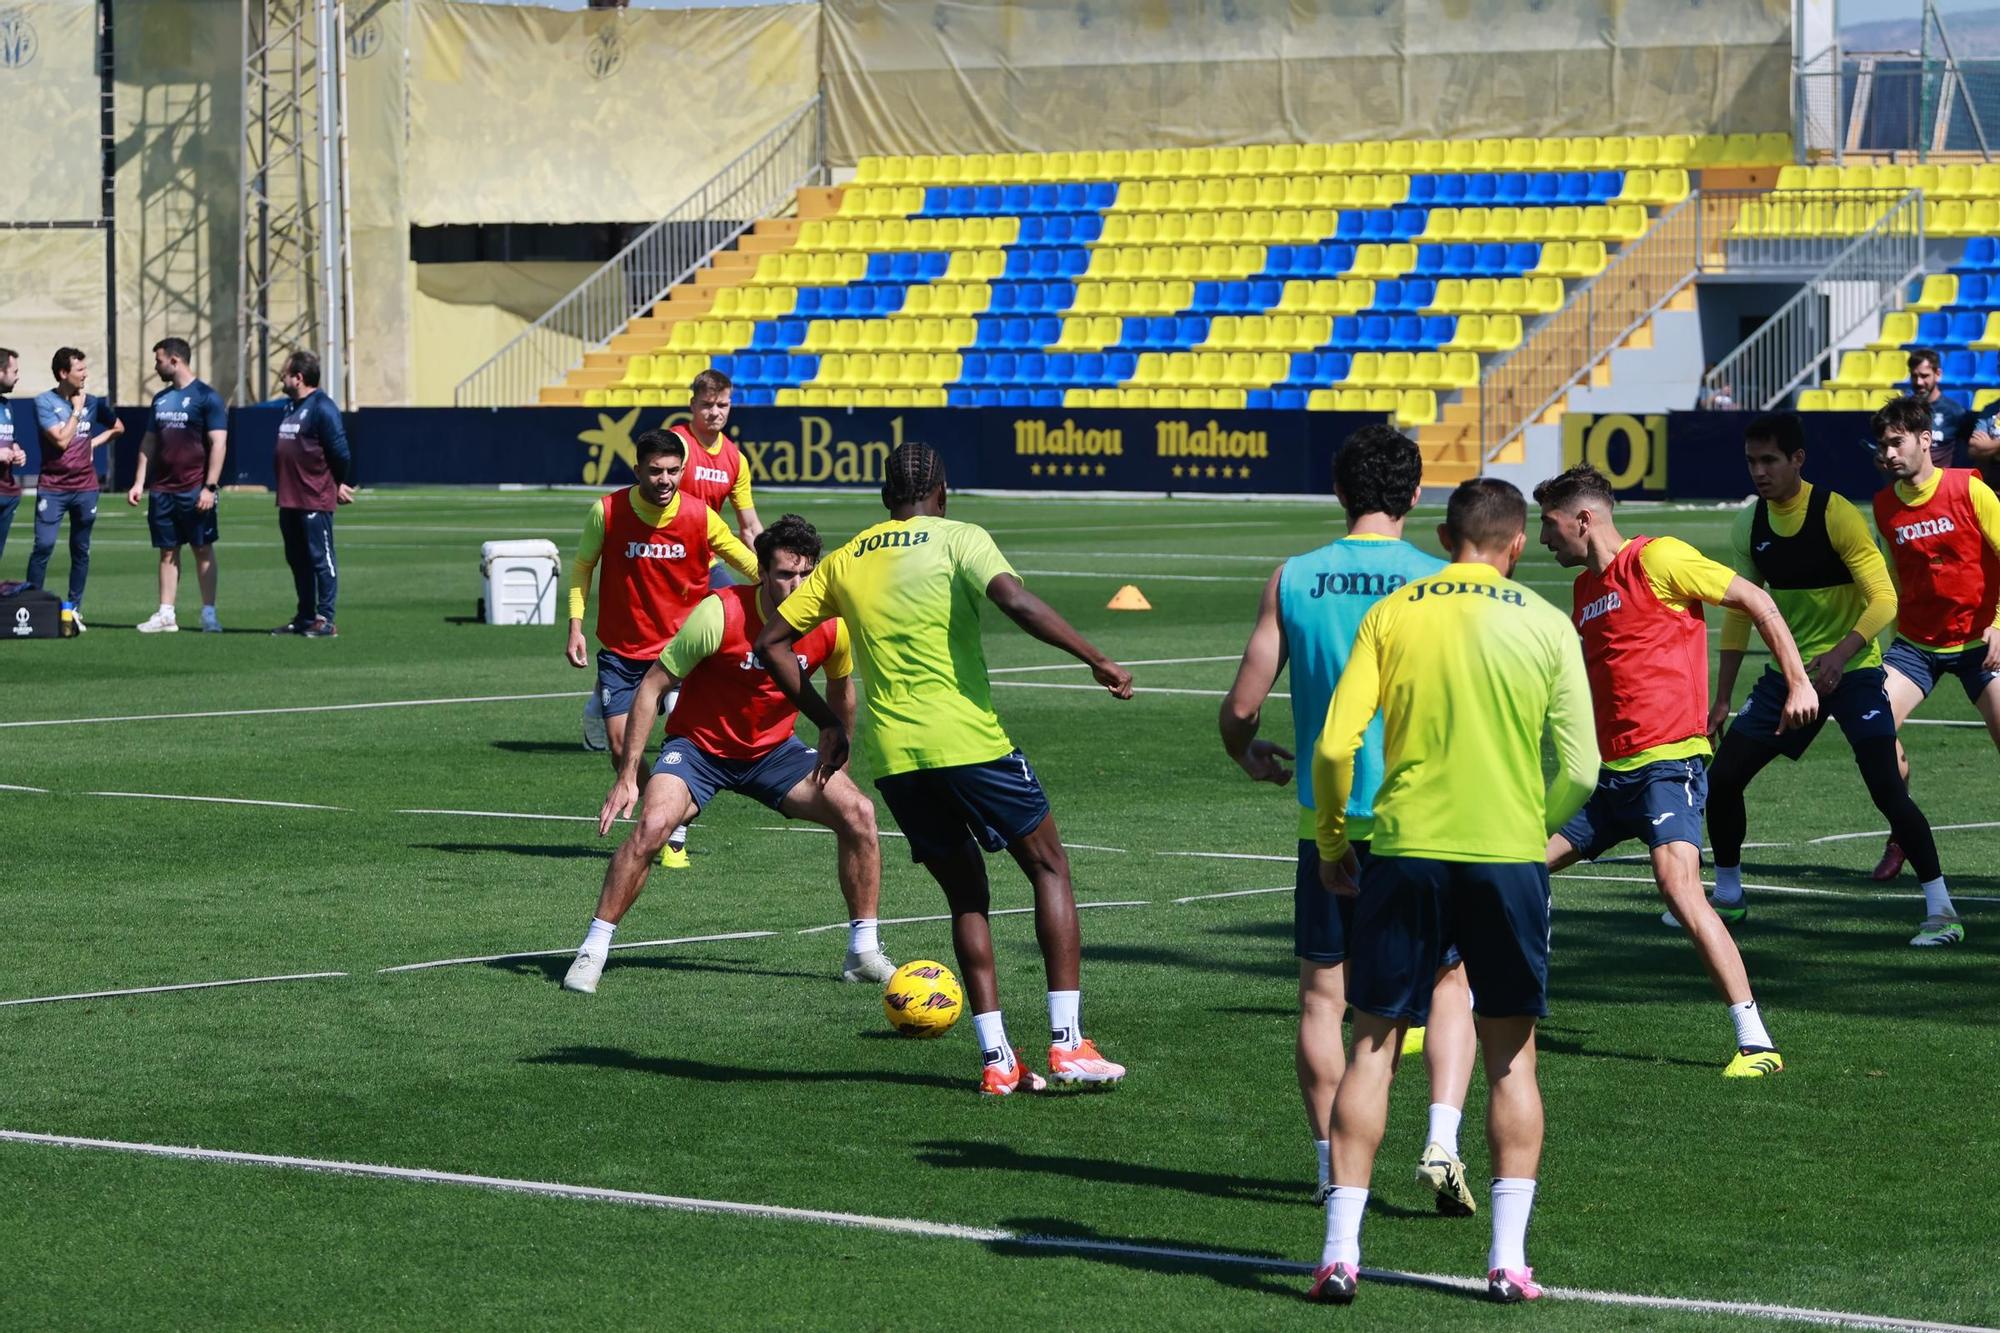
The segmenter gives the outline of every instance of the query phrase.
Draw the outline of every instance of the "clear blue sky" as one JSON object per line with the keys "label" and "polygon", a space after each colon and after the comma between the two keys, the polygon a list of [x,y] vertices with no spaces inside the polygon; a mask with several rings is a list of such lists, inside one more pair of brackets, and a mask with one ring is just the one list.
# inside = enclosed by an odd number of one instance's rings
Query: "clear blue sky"
{"label": "clear blue sky", "polygon": [[[1921,0],[1838,0],[1838,21],[1844,25],[1892,19],[1914,20],[1923,13]],[[1948,16],[1954,12],[2000,8],[2000,0],[1940,0],[1938,8]]]}

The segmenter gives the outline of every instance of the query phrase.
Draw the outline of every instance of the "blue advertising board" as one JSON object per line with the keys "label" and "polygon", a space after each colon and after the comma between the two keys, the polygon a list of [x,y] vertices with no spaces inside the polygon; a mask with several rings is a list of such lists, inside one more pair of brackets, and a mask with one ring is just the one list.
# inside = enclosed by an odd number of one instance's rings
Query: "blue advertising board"
{"label": "blue advertising board", "polygon": [[[1742,500],[1752,492],[1744,459],[1744,431],[1759,413],[1682,411],[1657,414],[1570,414],[1563,418],[1563,467],[1589,462],[1606,475],[1621,499]],[[1884,483],[1873,462],[1868,412],[1809,413],[1801,416],[1806,438],[1805,478],[1858,502],[1868,500]]]}

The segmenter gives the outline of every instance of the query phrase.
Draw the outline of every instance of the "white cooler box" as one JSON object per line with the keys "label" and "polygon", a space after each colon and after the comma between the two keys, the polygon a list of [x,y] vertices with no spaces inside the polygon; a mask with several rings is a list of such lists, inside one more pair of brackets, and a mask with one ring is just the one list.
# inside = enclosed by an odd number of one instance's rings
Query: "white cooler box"
{"label": "white cooler box", "polygon": [[483,543],[480,568],[484,581],[482,617],[489,624],[551,625],[555,624],[561,555],[557,545],[545,539],[529,540],[493,541]]}

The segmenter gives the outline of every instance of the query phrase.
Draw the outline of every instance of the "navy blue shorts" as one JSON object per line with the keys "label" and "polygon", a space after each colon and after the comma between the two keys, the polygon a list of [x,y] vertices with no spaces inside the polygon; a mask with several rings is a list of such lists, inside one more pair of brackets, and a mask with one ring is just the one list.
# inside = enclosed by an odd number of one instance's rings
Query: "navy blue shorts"
{"label": "navy blue shorts", "polygon": [[729,790],[752,798],[779,812],[783,799],[802,781],[811,776],[817,764],[817,752],[792,736],[762,758],[754,760],[734,760],[711,755],[684,738],[670,736],[663,745],[652,773],[676,777],[687,785],[697,810],[705,809],[716,793]]}
{"label": "navy blue shorts", "polygon": [[633,698],[639,685],[656,659],[637,659],[624,657],[601,648],[596,658],[599,699],[604,717],[621,717],[630,713]]}
{"label": "navy blue shorts", "polygon": [[1758,681],[1730,728],[1730,735],[1742,734],[1747,739],[1796,761],[1803,755],[1830,717],[1838,722],[1850,744],[1866,740],[1895,737],[1896,726],[1885,688],[1885,671],[1879,667],[1848,670],[1834,691],[1822,697],[1820,713],[1810,726],[1779,734],[1778,729],[1788,691],[1782,673],[1768,668]]}
{"label": "navy blue shorts", "polygon": [[1355,1009],[1420,1026],[1427,1022],[1436,975],[1455,947],[1463,959],[1477,1014],[1487,1017],[1545,1016],[1551,906],[1548,871],[1542,863],[1476,863],[1375,855],[1364,866],[1348,938],[1347,1000]]}
{"label": "navy blue shorts", "polygon": [[[1296,957],[1327,966],[1346,960],[1348,949],[1347,943],[1355,899],[1330,892],[1322,886],[1319,876],[1320,860],[1315,840],[1303,839],[1298,842],[1296,879],[1294,889],[1294,932]],[[1368,859],[1365,843],[1354,843],[1360,862],[1365,866]]]}
{"label": "navy blue shorts", "polygon": [[1968,698],[1976,703],[1989,684],[2000,677],[2000,673],[1985,668],[1986,647],[1982,642],[1951,652],[1942,652],[1921,647],[1898,637],[1884,653],[1885,666],[1893,669],[1919,687],[1926,699],[1944,676],[1957,676]]}
{"label": "navy blue shorts", "polygon": [[989,853],[1005,849],[1037,828],[1050,814],[1050,804],[1036,776],[1019,748],[1008,755],[984,763],[916,770],[877,778],[875,785],[909,844],[913,861],[920,863],[957,854],[972,840]]}
{"label": "navy blue shorts", "polygon": [[1707,768],[1700,757],[1657,761],[1629,771],[1601,770],[1599,784],[1585,805],[1559,832],[1586,860],[1594,860],[1626,840],[1638,837],[1649,849],[1680,841],[1702,846],[1703,818],[1708,790]]}
{"label": "navy blue shorts", "polygon": [[215,544],[219,536],[218,511],[214,505],[204,512],[197,507],[202,491],[198,488],[187,492],[152,491],[149,497],[148,522],[152,544],[156,549],[169,550],[184,546],[208,547]]}

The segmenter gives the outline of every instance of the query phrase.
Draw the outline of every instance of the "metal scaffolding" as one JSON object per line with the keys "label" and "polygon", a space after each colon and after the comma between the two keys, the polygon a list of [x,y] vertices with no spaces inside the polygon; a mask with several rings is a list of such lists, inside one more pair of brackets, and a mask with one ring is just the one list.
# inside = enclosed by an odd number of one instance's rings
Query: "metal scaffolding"
{"label": "metal scaffolding", "polygon": [[315,351],[321,362],[322,386],[347,406],[355,406],[352,375],[353,304],[348,197],[345,67],[346,14],[342,0],[244,0],[242,238],[239,260],[239,364],[236,400],[242,404],[275,397],[278,391],[277,363],[294,347]]}

